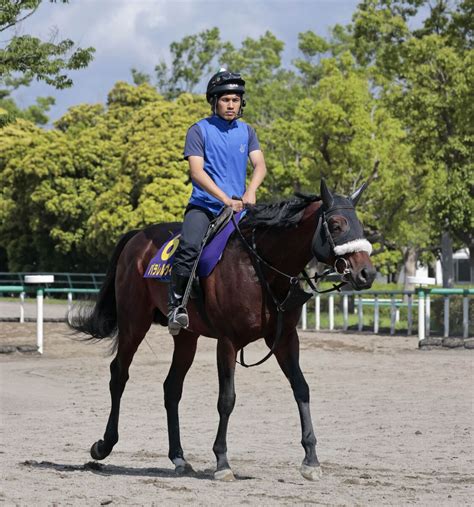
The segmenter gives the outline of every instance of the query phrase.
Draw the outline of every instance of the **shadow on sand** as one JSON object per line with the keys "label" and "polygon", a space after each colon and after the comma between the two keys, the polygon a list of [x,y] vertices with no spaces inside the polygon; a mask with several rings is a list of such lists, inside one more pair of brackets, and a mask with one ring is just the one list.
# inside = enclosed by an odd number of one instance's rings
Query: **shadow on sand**
{"label": "shadow on sand", "polygon": [[[54,470],[60,472],[90,472],[106,476],[119,476],[123,475],[141,477],[173,478],[188,477],[197,479],[214,481],[214,471],[210,469],[199,471],[190,470],[183,473],[176,473],[174,470],[154,467],[142,467],[144,468],[110,465],[106,465],[93,461],[88,462],[82,465],[75,465],[56,463],[45,461],[38,462],[34,460],[27,460],[20,463],[20,465],[37,469],[45,469]],[[236,480],[248,480],[253,479],[253,477],[235,474]]]}

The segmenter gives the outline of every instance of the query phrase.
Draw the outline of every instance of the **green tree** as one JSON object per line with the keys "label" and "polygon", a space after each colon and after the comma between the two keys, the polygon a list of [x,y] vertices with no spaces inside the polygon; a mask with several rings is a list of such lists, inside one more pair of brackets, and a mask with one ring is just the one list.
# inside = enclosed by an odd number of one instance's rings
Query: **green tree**
{"label": "green tree", "polygon": [[[36,37],[28,35],[13,35],[0,50],[0,86],[10,88],[28,84],[34,79],[43,80],[47,83],[57,88],[66,88],[72,86],[72,80],[65,72],[69,70],[76,70],[87,66],[91,61],[94,49],[90,47],[85,49],[75,48],[73,40],[67,39],[60,41],[53,40],[45,42]],[[33,14],[38,8],[43,0],[0,0],[0,32],[6,32]],[[61,0],[61,3],[68,3],[68,0]]]}
{"label": "green tree", "polygon": [[46,125],[49,120],[47,113],[55,101],[53,97],[37,97],[35,105],[31,105],[24,109],[20,109],[12,98],[8,97],[8,92],[4,94],[6,98],[0,99],[0,127],[5,125],[16,118],[22,118],[30,121],[38,125]]}
{"label": "green tree", "polygon": [[[286,194],[296,190],[315,191],[321,177],[325,177],[336,191],[348,195],[364,181],[371,182],[359,213],[371,238],[377,245],[376,251],[393,263],[394,256],[383,252],[397,250],[397,258],[402,261],[405,253],[402,247],[411,243],[427,241],[429,231],[423,226],[423,210],[412,191],[419,176],[418,168],[414,165],[409,144],[401,124],[375,95],[371,87],[369,76],[357,65],[349,52],[342,52],[336,57],[320,58],[308,69],[311,76],[318,75],[318,81],[311,87],[307,96],[301,99],[291,119],[276,119],[272,127],[271,148],[267,157],[272,167],[268,177],[270,193],[278,193],[278,189],[283,189]],[[322,45],[320,50],[327,51]]]}
{"label": "green tree", "polygon": [[281,57],[284,47],[284,43],[275,37],[271,32],[267,32],[257,39],[249,38],[244,39],[239,49],[228,43],[221,57],[221,61],[228,69],[240,72],[246,81],[246,96],[249,103],[249,107],[245,114],[250,122],[259,127],[265,127],[270,126],[274,119],[282,116],[287,117],[294,110],[301,85],[296,79],[294,73],[281,67]]}
{"label": "green tree", "polygon": [[[411,142],[414,160],[422,170],[426,188],[436,188],[429,194],[421,194],[420,198],[429,210],[428,219],[432,237],[432,249],[442,251],[441,259],[444,267],[444,285],[452,284],[452,237],[470,247],[474,271],[473,200],[472,141],[473,137],[472,119],[473,59],[472,49],[473,1],[437,1],[364,0],[354,15],[352,30],[355,38],[355,52],[360,62],[371,66],[373,78],[385,103],[404,126]],[[430,9],[420,28],[411,30],[409,22],[422,8]]]}
{"label": "green tree", "polygon": [[185,133],[193,119],[197,120],[207,112],[208,106],[202,98],[183,93],[176,101],[165,100],[148,83],[137,87],[119,81],[109,93],[107,106],[83,104],[72,108],[56,122],[54,130],[42,131],[29,122],[19,119],[4,128],[0,140],[0,245],[8,254],[9,270],[103,270],[115,242],[125,231],[157,222],[180,220],[189,195],[190,188],[186,163],[182,155]]}
{"label": "green tree", "polygon": [[[193,121],[197,121],[208,112],[208,106],[202,97],[196,97],[189,94],[182,94],[177,100],[169,101],[158,95],[151,101],[141,107],[136,108],[128,120],[117,132],[114,141],[123,147],[123,154],[120,159],[120,164],[109,180],[109,187],[97,200],[94,211],[88,221],[88,248],[90,252],[94,251],[106,254],[118,237],[130,228],[141,227],[157,222],[181,220],[190,192],[190,184],[186,163],[183,159],[184,140],[187,129]],[[130,95],[139,93],[139,88],[128,87]]]}
{"label": "green tree", "polygon": [[[69,39],[58,41],[56,32],[49,41],[44,41],[30,35],[17,35],[13,31],[23,21],[34,14],[43,0],[0,0],[0,32],[5,37],[12,36],[2,42],[0,46],[0,128],[16,118],[22,118],[30,120],[39,125],[45,125],[49,120],[47,113],[54,102],[53,97],[39,97],[36,104],[21,110],[9,96],[13,90],[21,86],[28,86],[33,79],[42,80],[58,89],[71,87],[73,83],[72,79],[68,76],[67,71],[80,69],[86,67],[92,59],[94,48],[83,49],[75,47],[74,42]],[[60,0],[60,3],[68,3],[68,0]]]}
{"label": "green tree", "polygon": [[206,74],[209,74],[216,65],[216,61],[228,44],[224,44],[220,39],[220,33],[218,28],[214,28],[205,30],[197,34],[186,36],[180,41],[171,43],[170,47],[170,51],[172,58],[171,67],[168,67],[165,61],[161,61],[155,68],[158,90],[166,96],[171,98],[185,92],[191,93]]}

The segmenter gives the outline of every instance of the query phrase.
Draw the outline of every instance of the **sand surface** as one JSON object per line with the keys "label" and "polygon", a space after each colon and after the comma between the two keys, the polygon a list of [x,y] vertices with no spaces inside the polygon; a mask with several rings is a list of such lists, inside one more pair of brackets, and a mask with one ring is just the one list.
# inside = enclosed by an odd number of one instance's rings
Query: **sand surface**
{"label": "sand surface", "polygon": [[[167,456],[167,433],[162,387],[170,362],[173,342],[163,328],[153,327],[136,355],[122,403],[119,441],[111,455],[99,465],[88,455],[91,444],[102,436],[109,410],[108,369],[111,357],[106,354],[110,343],[83,343],[70,340],[65,324],[45,324],[45,354],[23,353],[0,354],[1,384],[1,501],[6,505],[294,505],[383,505],[387,504],[458,505],[471,504],[474,497],[473,460],[473,352],[469,350],[418,350],[416,337],[387,337],[333,333],[301,333],[301,363],[311,390],[313,419],[318,439],[318,453],[324,474],[318,482],[305,481],[298,471],[303,457],[298,413],[290,388],[273,357],[262,366],[246,370],[238,366],[236,375],[237,403],[229,423],[228,454],[237,481],[225,484],[212,479],[215,463],[212,447],[217,427],[217,377],[214,340],[201,338],[193,367],[188,375],[180,408],[182,441],[186,456],[196,472],[186,476],[177,476]],[[0,323],[0,345],[35,345],[35,324]],[[258,360],[266,351],[262,341],[247,348],[246,361]]]}

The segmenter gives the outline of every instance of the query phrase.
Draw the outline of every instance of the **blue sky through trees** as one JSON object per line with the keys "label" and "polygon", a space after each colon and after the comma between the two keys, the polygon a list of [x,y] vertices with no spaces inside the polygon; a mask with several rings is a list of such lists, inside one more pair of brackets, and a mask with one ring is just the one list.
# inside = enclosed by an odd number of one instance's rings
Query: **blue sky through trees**
{"label": "blue sky through trees", "polygon": [[50,112],[51,120],[57,119],[71,106],[82,102],[93,103],[105,101],[107,94],[117,80],[132,81],[130,69],[134,66],[138,70],[154,75],[153,69],[160,59],[170,63],[169,46],[171,42],[180,40],[184,37],[217,26],[220,31],[222,40],[231,41],[237,48],[245,37],[258,38],[268,30],[285,43],[283,58],[285,66],[291,65],[291,61],[298,56],[298,33],[311,30],[322,36],[327,36],[330,28],[337,23],[348,24],[357,5],[358,0],[241,0],[237,2],[224,2],[220,0],[70,0],[69,4],[54,3],[44,0],[37,12],[15,29],[18,34],[30,34],[48,40],[57,32],[56,39],[72,38],[81,48],[92,46],[96,48],[95,58],[88,68],[70,73],[75,85],[69,90],[58,90],[39,82],[33,82],[30,87],[17,90],[13,96],[22,108],[35,102],[36,97],[51,95],[57,100]]}

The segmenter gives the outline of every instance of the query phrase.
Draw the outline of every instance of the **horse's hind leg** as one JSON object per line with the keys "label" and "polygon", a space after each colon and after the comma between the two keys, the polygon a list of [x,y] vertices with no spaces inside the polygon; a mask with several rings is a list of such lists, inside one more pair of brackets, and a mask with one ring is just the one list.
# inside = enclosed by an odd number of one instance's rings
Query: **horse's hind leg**
{"label": "horse's hind leg", "polygon": [[234,379],[236,359],[236,350],[230,339],[226,338],[219,338],[217,346],[217,358],[219,385],[218,411],[220,417],[217,435],[213,446],[213,450],[217,460],[217,467],[214,475],[215,479],[226,481],[230,481],[234,480],[234,476],[229,464],[227,457],[227,445],[226,441],[228,422],[234,407],[236,398],[235,394]]}
{"label": "horse's hind leg", "polygon": [[143,309],[134,307],[133,320],[130,314],[126,319],[126,312],[119,313],[119,322],[118,347],[116,355],[110,365],[110,369],[111,377],[109,385],[111,398],[111,409],[103,439],[98,441],[93,444],[90,451],[93,459],[102,460],[108,456],[119,439],[118,430],[120,403],[122,395],[129,377],[129,368],[135,353],[150,327],[152,322],[152,313]]}
{"label": "horse's hind leg", "polygon": [[302,431],[302,438],[301,442],[305,452],[305,456],[300,471],[303,476],[309,480],[317,480],[321,475],[321,468],[316,453],[316,439],[313,428],[310,411],[310,395],[308,386],[299,365],[299,339],[296,330],[293,330],[286,341],[279,346],[275,352],[275,355],[280,366],[285,375],[288,379],[292,388],[299,412]]}
{"label": "horse's hind leg", "polygon": [[169,458],[174,463],[176,472],[180,473],[192,471],[192,467],[186,462],[180,440],[180,433],[178,407],[182,394],[184,379],[194,359],[196,350],[198,336],[187,331],[183,330],[176,336],[174,336],[174,350],[172,362],[170,369],[164,384],[164,399],[167,416],[169,443]]}

